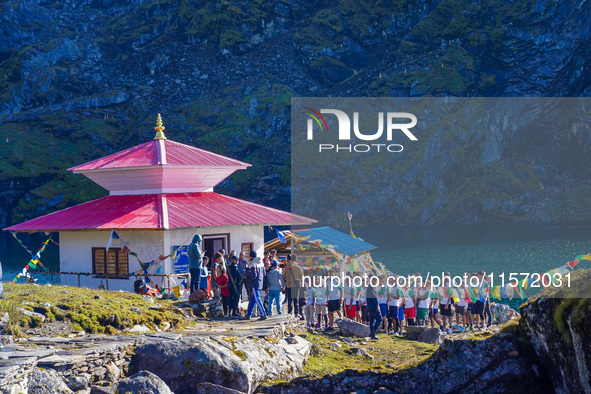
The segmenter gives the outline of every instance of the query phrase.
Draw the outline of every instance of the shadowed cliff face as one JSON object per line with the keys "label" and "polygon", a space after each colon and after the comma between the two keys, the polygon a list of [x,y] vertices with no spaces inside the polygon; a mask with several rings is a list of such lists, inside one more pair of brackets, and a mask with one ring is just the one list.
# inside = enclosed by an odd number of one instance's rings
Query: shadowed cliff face
{"label": "shadowed cliff face", "polygon": [[589,280],[591,276],[591,270],[574,272],[571,288],[567,289],[564,294],[548,292],[544,293],[537,299],[520,308],[522,315],[520,322],[520,329],[531,342],[541,364],[545,367],[554,387],[557,392],[591,392],[591,332],[588,327],[591,322],[591,304],[590,300],[591,288]]}
{"label": "shadowed cliff face", "polygon": [[[0,152],[4,158],[0,179],[0,225],[4,226],[106,194],[91,182],[66,173],[67,168],[152,139],[155,113],[162,112],[168,138],[252,163],[254,167],[238,173],[219,185],[216,190],[287,210],[290,202],[290,98],[296,96],[585,96],[590,94],[590,8],[588,1],[564,2],[394,0],[390,1],[243,1],[222,3],[211,1],[11,1],[0,4]],[[504,135],[472,141],[482,160],[507,166],[512,182],[495,181],[500,190],[497,202],[476,198],[458,214],[434,215],[442,201],[405,201],[423,209],[409,210],[396,220],[400,223],[466,222],[477,215],[481,221],[589,221],[589,210],[584,197],[590,185],[586,172],[570,171],[570,167],[583,168],[589,144],[588,134],[554,136],[556,161],[546,165],[542,159],[518,169],[517,158],[539,139],[534,135],[522,137],[528,143],[512,151]],[[452,177],[462,159],[450,166],[443,155],[432,155],[428,167],[442,168],[442,176]],[[537,212],[544,194],[566,197],[550,199],[548,204],[556,204],[552,215],[514,214],[510,212]],[[548,180],[543,193],[521,180],[533,174]],[[462,191],[450,187],[448,201],[456,201]],[[503,214],[497,214],[496,206],[506,207]],[[490,191],[483,187],[479,192],[484,196]]]}
{"label": "shadowed cliff face", "polygon": [[[294,126],[292,174],[293,210],[336,226],[347,226],[345,212],[353,213],[361,225],[408,223],[421,225],[431,223],[536,222],[574,222],[590,217],[584,212],[591,208],[591,203],[585,197],[591,189],[591,173],[583,163],[591,159],[591,102],[586,98],[467,98],[381,99],[377,100],[343,99],[331,107],[329,99],[314,100],[309,98],[292,102]],[[419,122],[412,130],[418,139],[412,142],[399,132],[390,142],[383,136],[374,142],[355,137],[350,140],[338,140],[332,133],[317,133],[312,142],[305,137],[306,111],[301,107],[338,108],[348,113],[359,111],[362,132],[376,129],[375,115],[403,108],[416,116]],[[382,142],[383,150],[363,154],[363,147]],[[386,144],[397,144],[405,149],[395,153],[387,153]],[[327,115],[330,130],[339,127],[333,115]],[[320,144],[339,147],[318,152]],[[359,152],[347,152],[349,146],[362,147]]]}

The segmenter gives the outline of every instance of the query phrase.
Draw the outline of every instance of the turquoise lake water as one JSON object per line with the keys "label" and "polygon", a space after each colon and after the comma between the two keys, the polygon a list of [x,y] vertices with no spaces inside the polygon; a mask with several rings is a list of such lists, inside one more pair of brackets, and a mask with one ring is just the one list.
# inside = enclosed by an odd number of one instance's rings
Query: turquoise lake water
{"label": "turquoise lake water", "polygon": [[[31,256],[8,232],[0,232],[0,260],[3,270],[3,276],[2,280],[9,283],[27,264],[31,260]],[[59,267],[59,248],[51,241],[41,255],[41,262],[46,268],[57,270]],[[40,249],[43,243],[49,237],[40,233],[30,234],[17,234],[17,236],[30,251],[34,254]],[[39,274],[34,277],[39,281],[36,283],[49,283],[51,277]],[[53,234],[52,239],[59,243],[58,234]]]}
{"label": "turquoise lake water", "polygon": [[[504,273],[507,281],[510,273],[544,273],[574,259],[577,255],[591,253],[591,224],[496,224],[494,225],[455,225],[376,227],[354,227],[355,234],[378,248],[371,251],[373,259],[383,263],[393,272],[402,275],[406,275],[418,272],[424,277],[428,273],[439,276],[446,271],[453,275],[482,270],[494,274],[495,280],[500,281],[499,274]],[[582,261],[576,268],[591,268],[591,261]],[[528,289],[527,295],[535,293],[537,289]]]}

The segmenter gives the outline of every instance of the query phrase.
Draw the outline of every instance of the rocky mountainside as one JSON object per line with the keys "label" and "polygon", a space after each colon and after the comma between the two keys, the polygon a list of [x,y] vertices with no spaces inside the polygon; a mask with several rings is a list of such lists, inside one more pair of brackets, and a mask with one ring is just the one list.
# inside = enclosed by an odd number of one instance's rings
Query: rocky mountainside
{"label": "rocky mountainside", "polygon": [[468,393],[479,392],[488,393],[511,392],[538,393],[587,393],[591,391],[591,338],[589,328],[591,321],[591,270],[577,270],[571,274],[573,281],[559,289],[549,287],[520,307],[521,317],[518,324],[510,325],[503,328],[504,333],[481,339],[468,339],[454,340],[447,337],[437,351],[423,363],[400,373],[382,373],[375,371],[359,371],[352,369],[318,378],[299,377],[288,383],[262,387],[261,392],[278,394],[332,392],[372,394],[398,392],[452,393]]}
{"label": "rocky mountainside", "polygon": [[532,344],[540,362],[545,368],[556,392],[591,392],[591,332],[589,328],[591,321],[591,270],[584,270],[575,272],[571,287],[557,292],[547,291],[520,308],[522,316],[520,323],[520,329]]}
{"label": "rocky mountainside", "polygon": [[[4,158],[0,174],[0,225],[5,226],[103,195],[107,192],[86,179],[66,173],[67,168],[152,139],[156,113],[162,113],[168,138],[253,163],[253,168],[239,172],[218,186],[217,191],[286,209],[290,207],[290,97],[302,96],[587,96],[591,93],[590,30],[591,3],[586,0],[561,2],[553,0],[515,1],[487,0],[353,0],[308,2],[300,0],[246,0],[227,2],[197,0],[65,0],[4,1],[0,7],[0,152]],[[498,157],[502,168],[473,175],[507,176],[512,181],[492,183],[500,190],[493,205],[514,207],[513,212],[486,214],[490,183],[478,184],[464,210],[458,214],[424,215],[441,209],[428,195],[418,202],[406,201],[421,207],[395,219],[401,223],[469,222],[476,216],[481,221],[589,221],[591,211],[585,197],[591,183],[586,164],[591,142],[587,133],[557,135],[553,140],[556,161],[523,166],[517,159],[522,151]],[[533,211],[549,195],[558,196],[549,202],[558,206],[547,216],[521,214]],[[524,189],[522,178],[543,177],[544,191]],[[449,188],[447,200],[464,202],[466,190]],[[497,143],[503,153],[512,141],[501,134]],[[485,152],[486,138],[473,140],[475,151]],[[431,165],[436,168],[446,155],[439,155]],[[533,134],[524,140],[534,144],[537,137]],[[456,168],[443,166],[449,177]]]}
{"label": "rocky mountainside", "polygon": [[[384,106],[383,99],[373,101],[383,112],[390,108],[403,108],[419,118],[418,126],[412,129],[419,139],[411,142],[401,134],[390,142],[402,144],[405,150],[395,153],[381,152],[365,153],[329,150],[318,153],[317,143],[337,144],[342,149],[349,146],[347,141],[341,142],[328,133],[323,134],[318,141],[308,141],[303,130],[292,136],[292,207],[294,212],[303,212],[309,216],[339,227],[347,227],[345,212],[352,212],[358,224],[393,224],[406,223],[422,225],[432,223],[571,222],[591,219],[591,201],[587,197],[591,191],[591,172],[585,163],[591,160],[591,101],[587,98],[441,98],[397,99]],[[297,101],[292,113],[295,126],[305,125],[305,112]],[[352,140],[351,145],[356,147],[375,142],[388,142],[384,139],[377,141]],[[371,118],[366,127],[375,127],[375,110],[364,118]],[[360,108],[357,99],[351,106],[342,101],[341,108]],[[328,128],[337,127],[329,123]],[[360,125],[362,131],[369,130]]]}
{"label": "rocky mountainside", "polygon": [[415,393],[491,393],[512,392],[535,393],[552,393],[551,386],[538,362],[532,356],[528,346],[510,335],[498,335],[482,340],[445,340],[435,354],[420,365],[400,373],[382,373],[375,371],[359,371],[352,369],[336,374],[327,375],[322,378],[312,379],[304,377],[297,378],[288,383],[262,387],[260,392],[274,394],[309,394],[321,392],[371,394],[404,392]]}

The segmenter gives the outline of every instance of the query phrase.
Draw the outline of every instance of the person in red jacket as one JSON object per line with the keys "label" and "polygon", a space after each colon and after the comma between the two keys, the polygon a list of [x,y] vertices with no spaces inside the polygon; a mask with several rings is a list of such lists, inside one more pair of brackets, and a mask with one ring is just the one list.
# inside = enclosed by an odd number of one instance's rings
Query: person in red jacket
{"label": "person in red jacket", "polygon": [[224,313],[224,316],[228,316],[229,312],[229,303],[230,295],[228,285],[229,280],[224,267],[220,264],[216,269],[215,278],[217,284],[220,289]]}

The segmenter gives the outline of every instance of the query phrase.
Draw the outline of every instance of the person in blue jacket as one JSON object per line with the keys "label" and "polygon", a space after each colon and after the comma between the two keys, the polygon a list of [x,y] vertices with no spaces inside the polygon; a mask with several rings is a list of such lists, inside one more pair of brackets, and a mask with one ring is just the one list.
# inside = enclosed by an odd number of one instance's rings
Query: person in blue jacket
{"label": "person in blue jacket", "polygon": [[270,264],[270,268],[267,272],[267,278],[269,297],[267,313],[270,317],[272,314],[272,308],[273,302],[275,299],[276,310],[278,315],[282,314],[280,298],[280,294],[285,287],[285,281],[282,274],[278,269],[278,264],[276,260],[272,260]]}
{"label": "person in blue jacket", "polygon": [[199,234],[195,234],[188,248],[188,252],[189,268],[191,278],[190,285],[190,292],[192,293],[200,288],[200,282],[201,270],[203,262],[203,254],[201,248],[201,237]]}
{"label": "person in blue jacket", "polygon": [[250,277],[250,283],[252,288],[251,295],[251,302],[249,306],[247,314],[244,318],[248,320],[251,318],[255,305],[256,305],[261,316],[259,320],[267,320],[267,314],[260,298],[260,292],[263,288],[263,284],[266,273],[265,267],[263,263],[257,255],[256,251],[250,251],[250,263],[249,267]]}
{"label": "person in blue jacket", "polygon": [[371,280],[366,290],[367,310],[369,315],[370,325],[370,338],[374,340],[378,340],[376,334],[382,323],[382,317],[379,305],[378,298],[378,293],[376,287],[371,286]]}
{"label": "person in blue jacket", "polygon": [[200,270],[200,275],[199,286],[198,288],[204,291],[209,298],[208,290],[209,272],[208,274],[207,266],[209,263],[209,257],[207,256],[203,256],[203,261]]}

